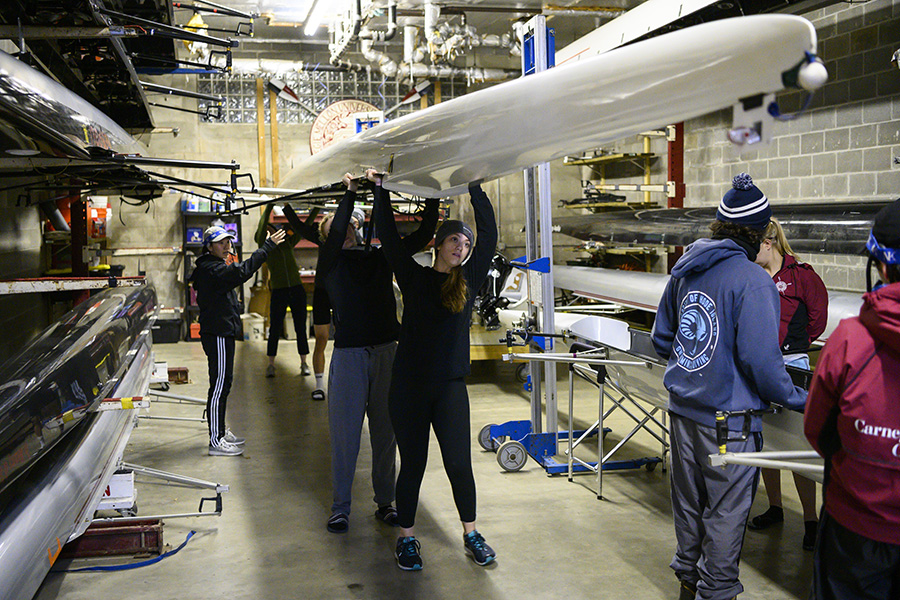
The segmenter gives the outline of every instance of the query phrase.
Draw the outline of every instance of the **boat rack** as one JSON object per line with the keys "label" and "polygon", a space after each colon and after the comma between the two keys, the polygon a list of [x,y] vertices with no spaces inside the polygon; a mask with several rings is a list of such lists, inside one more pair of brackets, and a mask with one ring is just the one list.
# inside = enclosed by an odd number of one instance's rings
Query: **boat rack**
{"label": "boat rack", "polygon": [[[566,473],[569,481],[573,481],[575,473],[589,472],[597,475],[597,498],[602,499],[602,481],[603,471],[635,469],[643,467],[651,472],[661,462],[665,471],[665,458],[668,448],[665,411],[659,407],[644,408],[643,404],[607,377],[607,366],[648,367],[647,362],[637,357],[626,360],[612,360],[606,347],[572,342],[568,353],[514,353],[510,351],[503,358],[512,362],[533,361],[565,363],[569,365],[568,384],[568,428],[559,432],[533,433],[531,421],[511,421],[500,425],[490,424],[483,427],[479,434],[479,443],[483,449],[497,452],[497,462],[506,471],[519,471],[530,456],[544,468],[548,475]],[[588,381],[598,389],[598,418],[588,429],[579,431],[574,430],[574,389],[575,377]],[[647,457],[624,460],[612,460],[613,456],[640,431],[646,431],[662,444],[662,457]],[[603,439],[610,430],[604,427],[604,422],[615,410],[621,410],[635,422],[635,426],[609,452],[604,452]],[[594,462],[583,460],[575,456],[575,448],[597,435],[597,454],[599,461]],[[558,441],[567,440],[566,463],[560,463],[554,457],[557,453]],[[522,332],[510,332],[506,339],[510,340]]]}

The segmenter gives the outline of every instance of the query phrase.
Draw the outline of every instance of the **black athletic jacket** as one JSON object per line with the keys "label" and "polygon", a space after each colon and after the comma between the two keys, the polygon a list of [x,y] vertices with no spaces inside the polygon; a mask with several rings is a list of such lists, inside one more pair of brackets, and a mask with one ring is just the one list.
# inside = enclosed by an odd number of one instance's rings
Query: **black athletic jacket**
{"label": "black athletic jacket", "polygon": [[393,369],[394,377],[401,373],[406,377],[422,382],[443,381],[463,377],[469,373],[469,328],[475,295],[486,278],[493,258],[498,238],[496,222],[490,200],[478,185],[472,185],[469,190],[475,217],[477,236],[471,257],[462,267],[468,290],[468,301],[463,311],[454,314],[442,305],[441,286],[449,275],[418,264],[400,244],[389,201],[388,193],[379,186],[375,188],[374,214],[385,254],[394,272],[403,297],[404,309],[400,335]]}
{"label": "black athletic jacket", "polygon": [[241,332],[240,314],[244,311],[235,289],[249,279],[264,263],[270,250],[276,247],[275,241],[267,241],[247,259],[240,263],[228,265],[225,261],[210,254],[203,254],[197,260],[193,271],[189,279],[197,293],[197,301],[199,309],[200,334],[230,337],[237,337]]}
{"label": "black athletic jacket", "polygon": [[[336,211],[328,237],[320,248],[316,272],[316,286],[324,285],[331,303],[334,327],[334,347],[339,348],[356,348],[378,345],[397,340],[400,328],[396,315],[396,303],[392,284],[393,274],[381,248],[357,248],[342,249],[357,193],[347,190]],[[438,199],[429,199],[426,203],[419,228],[404,238],[401,243],[407,253],[412,254],[424,248],[433,237],[438,215]]]}

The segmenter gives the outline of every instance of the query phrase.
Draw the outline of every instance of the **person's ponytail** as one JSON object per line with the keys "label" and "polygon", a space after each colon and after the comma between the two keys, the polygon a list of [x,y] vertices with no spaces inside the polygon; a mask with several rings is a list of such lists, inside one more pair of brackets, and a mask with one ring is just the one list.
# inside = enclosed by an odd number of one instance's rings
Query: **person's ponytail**
{"label": "person's ponytail", "polygon": [[468,300],[468,288],[461,267],[454,267],[450,272],[448,277],[444,282],[441,287],[442,304],[452,313],[459,313],[463,311]]}

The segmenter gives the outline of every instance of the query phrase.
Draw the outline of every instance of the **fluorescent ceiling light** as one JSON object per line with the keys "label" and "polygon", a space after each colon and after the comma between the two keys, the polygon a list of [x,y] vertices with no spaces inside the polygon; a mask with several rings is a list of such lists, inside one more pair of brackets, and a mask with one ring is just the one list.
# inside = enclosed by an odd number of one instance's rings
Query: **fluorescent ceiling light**
{"label": "fluorescent ceiling light", "polygon": [[291,23],[305,23],[309,16],[310,12],[315,0],[303,0],[299,2],[293,1],[287,3],[281,2],[277,2],[270,6],[264,7],[264,12],[267,10],[271,12],[277,21]]}

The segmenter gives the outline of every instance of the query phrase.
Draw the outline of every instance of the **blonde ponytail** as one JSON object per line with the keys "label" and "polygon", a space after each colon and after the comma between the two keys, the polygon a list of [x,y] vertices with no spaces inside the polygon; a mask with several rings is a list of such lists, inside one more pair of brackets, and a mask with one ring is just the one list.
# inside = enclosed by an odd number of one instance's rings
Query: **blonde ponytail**
{"label": "blonde ponytail", "polygon": [[764,238],[771,241],[774,248],[780,252],[782,256],[787,255],[797,258],[796,254],[792,249],[787,239],[781,224],[773,217],[770,222],[765,231]]}

